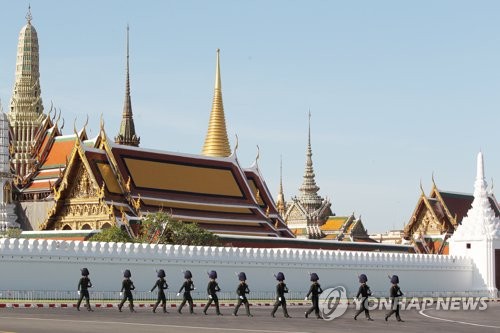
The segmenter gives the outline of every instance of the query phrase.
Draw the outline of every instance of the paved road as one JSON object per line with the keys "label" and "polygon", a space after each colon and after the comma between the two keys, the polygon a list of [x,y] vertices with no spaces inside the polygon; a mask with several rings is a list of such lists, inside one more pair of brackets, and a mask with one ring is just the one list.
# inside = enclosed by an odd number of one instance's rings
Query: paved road
{"label": "paved road", "polygon": [[289,312],[292,318],[288,319],[283,318],[282,312],[278,310],[276,318],[270,318],[270,307],[260,307],[252,309],[254,318],[243,316],[244,309],[240,309],[241,315],[233,318],[230,308],[222,308],[223,317],[214,316],[213,308],[207,317],[201,314],[201,310],[197,309],[198,314],[194,315],[185,314],[180,315],[172,308],[168,314],[159,313],[153,314],[149,308],[139,308],[137,313],[124,312],[120,313],[115,309],[97,309],[93,312],[83,311],[79,312],[71,308],[0,308],[0,333],[10,332],[25,333],[113,332],[111,333],[162,332],[191,333],[196,332],[260,333],[339,332],[359,332],[363,331],[378,332],[396,331],[425,333],[436,332],[500,332],[500,303],[490,303],[485,311],[444,311],[426,310],[423,314],[418,311],[402,311],[402,318],[406,321],[400,323],[391,318],[386,323],[383,311],[372,311],[373,322],[367,321],[363,318],[353,321],[353,309],[349,309],[342,317],[329,321],[303,318],[305,307],[291,307]]}

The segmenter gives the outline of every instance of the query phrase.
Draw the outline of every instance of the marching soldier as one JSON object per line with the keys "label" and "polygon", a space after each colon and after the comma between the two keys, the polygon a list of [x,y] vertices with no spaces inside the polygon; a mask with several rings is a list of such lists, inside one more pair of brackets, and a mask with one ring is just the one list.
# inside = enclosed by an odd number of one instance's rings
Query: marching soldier
{"label": "marching soldier", "polygon": [[87,268],[82,268],[81,271],[82,277],[79,281],[78,287],[77,288],[79,296],[79,299],[77,303],[77,310],[80,311],[80,305],[84,297],[85,297],[86,301],[86,306],[88,310],[89,311],[93,311],[91,308],[89,301],[89,295],[88,288],[92,288],[92,284],[88,276],[89,276],[89,272]]}
{"label": "marching soldier", "polygon": [[318,273],[311,273],[310,276],[310,280],[313,282],[310,287],[308,294],[306,295],[305,299],[306,301],[311,294],[312,296],[311,298],[312,302],[312,306],[305,313],[305,317],[308,318],[308,315],[314,311],[315,311],[316,316],[319,320],[321,318],[319,308],[319,296],[323,291],[321,288],[320,284],[318,282],[319,278],[317,274]]}
{"label": "marching soldier", "polygon": [[135,287],[131,279],[131,273],[129,269],[124,270],[124,279],[122,283],[122,286],[120,294],[122,296],[122,300],[118,306],[119,311],[122,312],[122,308],[126,300],[128,299],[129,303],[129,307],[131,312],[136,312],[134,309],[133,299],[132,292],[135,288]]}
{"label": "marching soldier", "polygon": [[207,311],[209,308],[212,302],[214,302],[216,306],[216,314],[220,316],[222,316],[221,312],[220,311],[218,298],[217,294],[220,290],[218,283],[216,282],[217,276],[217,272],[213,270],[208,273],[210,280],[207,286],[208,301],[204,308],[203,312],[206,316],[207,315]]}
{"label": "marching soldier", "polygon": [[393,315],[394,313],[398,322],[403,322],[403,321],[400,316],[399,310],[400,310],[399,302],[398,301],[398,297],[403,296],[403,294],[400,289],[398,285],[399,281],[399,279],[397,275],[393,275],[390,279],[391,279],[392,287],[391,285],[390,292],[391,306],[391,310],[390,312],[386,314],[385,319],[387,321],[389,317]]}
{"label": "marching soldier", "polygon": [[194,284],[192,280],[192,274],[189,270],[185,270],[184,275],[185,281],[177,294],[178,297],[182,291],[183,289],[184,291],[183,296],[183,300],[180,305],[178,309],[178,313],[181,314],[183,313],[181,311],[187,301],[189,304],[190,313],[194,315],[193,306],[193,300],[191,296],[191,291],[195,290]]}
{"label": "marching soldier", "polygon": [[152,310],[154,314],[156,310],[161,301],[162,304],[163,312],[168,313],[166,309],[166,298],[164,290],[168,289],[168,285],[165,280],[166,275],[164,270],[160,269],[157,273],[157,277],[159,278],[156,282],[155,284],[150,291],[151,293],[156,288],[158,288],[158,292],[157,301],[154,306]]}
{"label": "marching soldier", "polygon": [[238,296],[238,302],[234,310],[233,315],[236,316],[239,308],[241,304],[245,304],[246,313],[248,317],[253,317],[253,315],[251,315],[250,310],[249,303],[247,299],[246,294],[249,294],[250,291],[247,284],[246,283],[246,274],[243,272],[239,272],[238,277],[240,282],[238,286],[236,291]]}
{"label": "marching soldier", "polygon": [[276,287],[276,301],[274,305],[274,307],[271,313],[271,317],[275,317],[275,313],[280,305],[282,306],[285,319],[286,318],[290,318],[290,317],[287,311],[286,304],[285,293],[288,293],[288,289],[285,283],[284,282],[285,278],[283,273],[279,272],[275,277],[276,277],[277,281],[279,281]]}
{"label": "marching soldier", "polygon": [[365,312],[365,316],[367,320],[371,321],[374,319],[371,319],[368,308],[368,297],[371,296],[371,292],[370,287],[366,284],[367,280],[367,276],[365,274],[361,274],[360,276],[359,274],[359,283],[361,284],[359,288],[358,292],[355,299],[359,299],[359,296],[361,296],[361,305],[359,310],[354,317],[354,320],[357,320],[357,316],[363,312],[364,311]]}

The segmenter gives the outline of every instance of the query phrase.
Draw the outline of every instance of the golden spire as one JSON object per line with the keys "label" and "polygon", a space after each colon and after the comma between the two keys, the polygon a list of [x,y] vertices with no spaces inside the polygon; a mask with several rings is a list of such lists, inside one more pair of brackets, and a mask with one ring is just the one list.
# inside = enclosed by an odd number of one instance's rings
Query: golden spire
{"label": "golden spire", "polygon": [[278,211],[281,216],[284,216],[286,211],[286,204],[284,196],[282,181],[282,158],[280,155],[280,178],[279,191],[277,199],[276,204]]}
{"label": "golden spire", "polygon": [[226,127],[223,105],[221,85],[219,54],[220,50],[217,48],[216,67],[216,71],[214,95],[213,100],[208,129],[203,149],[202,154],[206,156],[223,157],[228,157],[231,153]]}

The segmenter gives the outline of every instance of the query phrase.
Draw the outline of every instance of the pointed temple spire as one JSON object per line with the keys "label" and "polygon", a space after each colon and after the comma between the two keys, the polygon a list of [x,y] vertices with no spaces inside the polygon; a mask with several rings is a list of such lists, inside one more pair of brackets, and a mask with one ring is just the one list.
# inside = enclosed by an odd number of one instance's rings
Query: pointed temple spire
{"label": "pointed temple spire", "polygon": [[122,119],[120,129],[118,134],[115,138],[115,142],[119,144],[139,147],[140,139],[136,134],[133,117],[131,101],[130,88],[129,61],[129,27],[127,24],[127,31],[126,54],[126,88],[124,105],[123,110]]}
{"label": "pointed temple spire", "polygon": [[221,50],[217,49],[216,64],[216,72],[214,94],[208,129],[202,153],[201,155],[217,157],[228,157],[231,153],[226,127],[223,105],[221,83],[219,54]]}
{"label": "pointed temple spire", "polygon": [[315,174],[313,168],[312,156],[311,139],[311,114],[309,110],[309,119],[308,138],[308,142],[306,154],[306,163],[305,170],[303,178],[303,183],[299,189],[301,193],[299,196],[299,199],[304,205],[309,210],[314,210],[321,206],[323,200],[317,193],[320,188],[316,185],[315,178]]}
{"label": "pointed temple spire", "polygon": [[280,155],[280,179],[279,192],[278,194],[276,203],[278,211],[283,217],[286,211],[286,204],[283,191],[282,178],[282,159]]}
{"label": "pointed temple spire", "polygon": [[27,23],[21,30],[19,35],[15,76],[15,81],[9,109],[8,118],[13,135],[12,140],[13,151],[12,156],[12,162],[15,174],[23,178],[32,171],[34,163],[34,158],[31,149],[35,143],[35,136],[41,124],[45,120],[46,116],[43,112],[43,107],[41,95],[39,64],[39,47],[37,33],[31,23],[32,19],[31,10],[29,6],[26,16]]}
{"label": "pointed temple spire", "polygon": [[474,185],[474,199],[472,203],[472,208],[467,212],[467,216],[463,218],[461,225],[458,226],[452,237],[455,240],[493,239],[500,239],[500,221],[492,209],[487,190],[487,184],[484,175],[484,164],[482,152],[479,152],[477,158],[477,166],[476,179]]}

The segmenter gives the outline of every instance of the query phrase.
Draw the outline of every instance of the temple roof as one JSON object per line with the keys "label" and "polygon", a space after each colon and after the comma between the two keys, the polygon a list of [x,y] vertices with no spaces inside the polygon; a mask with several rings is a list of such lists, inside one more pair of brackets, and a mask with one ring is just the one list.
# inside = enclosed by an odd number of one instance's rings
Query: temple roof
{"label": "temple roof", "polygon": [[[254,235],[277,237],[294,237],[280,216],[264,181],[256,168],[241,169],[235,158],[217,158],[145,149],[111,143],[106,137],[99,148],[91,148],[80,145],[79,150],[85,165],[89,167],[93,178],[99,186],[104,185],[103,200],[110,202],[117,202],[132,207],[136,216],[160,210],[167,211],[173,218],[187,222],[195,222],[213,232],[227,234]],[[61,193],[61,198],[68,194]],[[66,174],[71,174],[71,169]]]}

